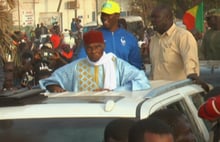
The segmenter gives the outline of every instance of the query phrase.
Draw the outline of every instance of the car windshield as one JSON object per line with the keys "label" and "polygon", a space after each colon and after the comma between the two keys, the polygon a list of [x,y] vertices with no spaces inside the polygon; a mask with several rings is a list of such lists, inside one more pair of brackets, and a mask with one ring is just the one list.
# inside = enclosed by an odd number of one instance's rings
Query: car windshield
{"label": "car windshield", "polygon": [[1,141],[6,142],[15,142],[13,141],[20,142],[102,142],[103,140],[105,126],[112,120],[115,118],[61,118],[53,119],[55,118],[51,119],[27,119],[5,120],[1,120],[0,123],[0,137]]}

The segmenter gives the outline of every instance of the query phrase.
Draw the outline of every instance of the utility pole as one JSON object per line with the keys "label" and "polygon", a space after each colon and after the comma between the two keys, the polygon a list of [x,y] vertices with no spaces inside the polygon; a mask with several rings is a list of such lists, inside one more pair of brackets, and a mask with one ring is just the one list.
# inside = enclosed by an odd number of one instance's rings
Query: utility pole
{"label": "utility pole", "polygon": [[77,10],[78,0],[75,0],[75,18],[77,18]]}
{"label": "utility pole", "polygon": [[21,29],[20,25],[21,27],[20,23],[20,19],[21,21],[20,16],[20,2],[19,1],[21,0],[18,0],[18,20],[19,30],[21,30]]}
{"label": "utility pole", "polygon": [[34,22],[34,28],[36,26],[35,17],[35,0],[33,0],[33,10]]}
{"label": "utility pole", "polygon": [[96,18],[97,26],[99,24],[98,21],[98,0],[96,0]]}
{"label": "utility pole", "polygon": [[59,3],[57,8],[57,12],[61,11],[60,10],[60,7],[62,3],[62,0],[59,0]]}

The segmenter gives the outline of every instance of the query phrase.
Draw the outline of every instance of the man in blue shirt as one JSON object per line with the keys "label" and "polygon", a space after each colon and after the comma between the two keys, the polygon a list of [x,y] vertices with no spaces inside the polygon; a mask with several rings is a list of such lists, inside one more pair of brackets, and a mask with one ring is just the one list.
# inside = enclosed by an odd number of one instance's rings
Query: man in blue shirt
{"label": "man in blue shirt", "polygon": [[77,28],[75,18],[72,18],[71,26],[71,30],[73,33],[77,32]]}
{"label": "man in blue shirt", "polygon": [[[118,23],[120,16],[120,8],[119,4],[114,1],[107,1],[102,5],[101,14],[101,20],[103,24],[103,26],[99,29],[103,34],[105,42],[106,47],[105,50],[106,53],[112,52],[113,53],[118,57],[128,62],[138,68],[141,69],[143,66],[142,58],[141,57],[137,39],[134,35],[123,28],[120,28]],[[78,54],[78,58],[81,58],[86,56],[84,48],[81,48]]]}

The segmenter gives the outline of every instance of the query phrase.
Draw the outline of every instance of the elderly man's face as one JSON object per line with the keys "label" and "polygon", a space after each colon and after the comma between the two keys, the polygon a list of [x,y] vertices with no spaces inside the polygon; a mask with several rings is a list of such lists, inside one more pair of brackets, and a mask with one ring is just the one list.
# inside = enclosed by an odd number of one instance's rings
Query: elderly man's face
{"label": "elderly man's face", "polygon": [[85,49],[89,59],[94,62],[98,61],[102,56],[104,51],[104,47],[105,47],[103,43],[92,43],[88,45],[87,44]]}

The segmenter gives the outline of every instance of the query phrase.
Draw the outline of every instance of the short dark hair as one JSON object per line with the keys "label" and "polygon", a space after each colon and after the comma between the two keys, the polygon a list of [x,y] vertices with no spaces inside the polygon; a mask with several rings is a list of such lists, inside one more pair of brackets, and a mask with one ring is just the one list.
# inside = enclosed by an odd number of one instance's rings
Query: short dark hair
{"label": "short dark hair", "polygon": [[123,118],[119,118],[119,119],[112,120],[110,123],[109,122],[105,128],[104,133],[104,142],[107,142],[109,138],[111,138],[115,140],[123,142],[127,142],[128,138],[128,134],[130,129],[135,123],[135,121],[130,119]]}
{"label": "short dark hair", "polygon": [[180,123],[181,123],[183,119],[184,121],[184,123],[191,123],[187,121],[187,119],[186,115],[182,112],[178,110],[174,109],[170,109],[169,108],[165,109],[162,109],[155,112],[150,115],[149,118],[155,118],[159,119],[163,121],[170,126],[173,132],[174,139],[176,139],[181,136],[185,136],[185,133],[180,132],[178,131],[182,128],[178,128],[180,127]]}
{"label": "short dark hair", "polygon": [[163,121],[159,119],[155,118],[147,118],[139,121],[130,129],[128,142],[143,142],[144,140],[144,134],[147,133],[152,133],[160,135],[169,134],[171,134],[173,137],[173,132],[170,126]]}
{"label": "short dark hair", "polygon": [[172,124],[176,122],[176,120],[177,122],[179,118],[184,116],[185,115],[181,112],[177,110],[173,109],[163,109],[159,110],[153,113],[149,116],[150,118],[153,117],[160,119],[164,121],[168,124],[171,126],[169,127],[173,127]]}
{"label": "short dark hair", "polygon": [[173,19],[174,17],[174,15],[171,7],[169,6],[171,5],[165,4],[161,4],[159,5],[154,9],[157,9],[158,11],[158,9],[162,11],[164,14],[165,15],[170,19]]}

